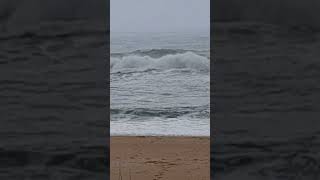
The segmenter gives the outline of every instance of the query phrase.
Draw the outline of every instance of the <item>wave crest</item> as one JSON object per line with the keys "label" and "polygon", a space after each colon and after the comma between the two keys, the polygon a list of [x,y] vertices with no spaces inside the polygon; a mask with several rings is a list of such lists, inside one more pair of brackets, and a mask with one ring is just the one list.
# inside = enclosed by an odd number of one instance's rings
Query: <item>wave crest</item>
{"label": "wave crest", "polygon": [[166,55],[182,54],[188,52],[192,52],[196,54],[201,56],[205,56],[209,58],[208,50],[193,50],[175,49],[146,49],[142,50],[136,50],[131,52],[119,53],[111,53],[111,56],[116,57],[122,57],[130,55],[147,56],[149,56],[153,58],[159,58]]}
{"label": "wave crest", "polygon": [[111,73],[122,72],[127,72],[144,71],[152,69],[159,70],[182,69],[189,69],[197,71],[205,72],[209,72],[209,60],[207,57],[201,56],[192,52],[184,52],[186,53],[175,54],[171,54],[163,56],[158,58],[154,58],[149,56],[131,55],[126,56],[122,57],[111,57]]}

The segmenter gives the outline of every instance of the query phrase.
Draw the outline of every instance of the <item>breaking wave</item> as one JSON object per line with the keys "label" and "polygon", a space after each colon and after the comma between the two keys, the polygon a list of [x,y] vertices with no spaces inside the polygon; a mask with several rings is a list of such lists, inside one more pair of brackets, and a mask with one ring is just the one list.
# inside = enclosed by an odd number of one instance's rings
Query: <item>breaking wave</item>
{"label": "breaking wave", "polygon": [[209,58],[209,51],[207,50],[192,50],[174,49],[151,49],[147,50],[136,50],[132,52],[118,53],[111,53],[111,56],[116,57],[122,57],[130,55],[149,56],[153,58],[159,58],[166,55],[183,54],[181,53],[191,52],[201,56],[207,56],[205,57]]}
{"label": "breaking wave", "polygon": [[[190,51],[188,51],[181,53],[176,52],[152,51],[147,51],[148,55],[141,53],[140,54],[134,53],[124,56],[111,56],[111,73],[126,72],[131,72],[151,70],[160,70],[181,69],[188,69],[197,71],[202,72],[209,72],[209,58],[195,53]],[[150,53],[154,53],[157,54],[157,57],[151,56]],[[173,54],[167,54],[171,52]],[[140,51],[134,51],[137,52],[142,52]]]}

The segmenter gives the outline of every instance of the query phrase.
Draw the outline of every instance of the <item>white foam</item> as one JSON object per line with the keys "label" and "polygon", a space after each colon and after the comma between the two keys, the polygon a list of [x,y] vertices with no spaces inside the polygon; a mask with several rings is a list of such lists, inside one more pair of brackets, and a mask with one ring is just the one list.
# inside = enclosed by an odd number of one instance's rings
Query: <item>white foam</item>
{"label": "white foam", "polygon": [[192,52],[188,52],[180,54],[168,55],[158,58],[154,58],[147,56],[130,55],[121,58],[117,57],[111,57],[111,72],[127,72],[142,71],[150,69],[158,69],[162,70],[179,69],[188,69],[209,72],[209,59],[205,57],[196,54]]}
{"label": "white foam", "polygon": [[111,121],[110,128],[110,132],[112,136],[120,135],[120,136],[124,135],[137,136],[142,135],[159,136],[163,135],[168,136],[210,136],[210,130],[209,119],[207,119],[207,122],[199,123],[204,120],[198,120],[194,119],[192,120],[180,119],[174,118],[164,121],[158,118],[151,118],[147,121],[126,121],[123,118],[122,121]]}

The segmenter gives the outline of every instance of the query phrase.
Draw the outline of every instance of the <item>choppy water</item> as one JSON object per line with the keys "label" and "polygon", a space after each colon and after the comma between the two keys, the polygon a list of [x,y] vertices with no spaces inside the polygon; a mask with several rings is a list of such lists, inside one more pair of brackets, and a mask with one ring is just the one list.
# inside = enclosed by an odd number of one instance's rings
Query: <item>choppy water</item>
{"label": "choppy water", "polygon": [[210,126],[209,119],[209,87],[210,79],[209,74],[210,70],[209,65],[209,32],[199,32],[195,33],[111,33],[111,108],[111,135],[209,135]]}

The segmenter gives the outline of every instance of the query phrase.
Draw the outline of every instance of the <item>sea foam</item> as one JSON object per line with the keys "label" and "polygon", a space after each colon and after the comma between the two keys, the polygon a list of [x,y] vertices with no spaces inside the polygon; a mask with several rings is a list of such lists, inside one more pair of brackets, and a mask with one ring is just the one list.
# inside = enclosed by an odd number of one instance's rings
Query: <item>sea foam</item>
{"label": "sea foam", "polygon": [[209,60],[207,57],[201,56],[195,53],[191,52],[184,52],[186,53],[175,54],[171,54],[167,55],[157,58],[153,58],[149,56],[134,55],[130,55],[122,57],[111,57],[111,72],[115,73],[116,72],[126,72],[143,71],[153,69],[161,70],[180,69],[189,69],[197,71],[205,72],[209,72]]}

